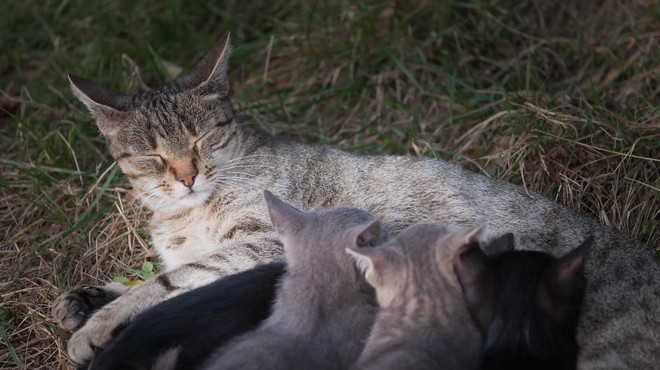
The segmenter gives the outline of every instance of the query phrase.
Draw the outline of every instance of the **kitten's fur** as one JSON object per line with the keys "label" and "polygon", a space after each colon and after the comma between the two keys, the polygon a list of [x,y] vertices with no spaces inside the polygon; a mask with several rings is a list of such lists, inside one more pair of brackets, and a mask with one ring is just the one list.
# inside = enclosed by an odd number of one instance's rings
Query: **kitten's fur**
{"label": "kitten's fur", "polygon": [[[309,145],[282,140],[244,126],[235,119],[228,92],[227,67],[230,50],[228,36],[224,36],[201,62],[187,75],[162,87],[131,96],[117,94],[78,77],[70,76],[72,87],[77,97],[89,108],[106,140],[110,151],[147,207],[154,211],[150,226],[155,249],[163,262],[165,271],[155,278],[131,288],[118,299],[97,311],[72,337],[69,343],[69,354],[74,361],[83,362],[92,356],[92,346],[102,346],[108,341],[114,328],[130,320],[146,308],[189,289],[206,284],[222,276],[249,268],[262,261],[281,258],[282,247],[262,207],[261,189],[271,189],[285,200],[305,209],[343,205],[365,209],[381,219],[384,227],[395,232],[413,224],[431,221],[466,227],[486,222],[495,235],[514,231],[518,244],[528,249],[561,255],[590,235],[595,235],[595,246],[584,269],[588,282],[583,311],[578,327],[578,342],[581,348],[580,363],[583,368],[608,367],[651,368],[660,362],[660,312],[657,308],[660,297],[660,267],[649,249],[632,237],[612,229],[518,186],[470,172],[446,161],[395,156],[357,156],[330,147]],[[74,290],[59,299],[54,311],[56,320],[73,330],[84,322],[84,317],[77,319],[82,301],[71,298],[86,294],[80,290]],[[192,195],[184,184],[197,171]]]}
{"label": "kitten's fur", "polygon": [[452,233],[439,224],[421,224],[405,229],[395,238],[378,248],[351,248],[347,249],[365,273],[367,281],[375,288],[380,309],[367,343],[355,367],[359,369],[443,369],[468,370],[478,368],[481,346],[481,336],[472,321],[463,299],[461,287],[451,266],[458,250],[472,243],[476,243],[482,228]]}
{"label": "kitten's fur", "polygon": [[[116,336],[105,349],[97,353],[87,368],[97,370],[120,370],[159,368],[165,366],[164,361],[171,368],[183,370],[199,367],[215,350],[227,341],[256,327],[270,315],[271,307],[274,300],[276,287],[285,269],[284,263],[270,263],[236,274],[228,276],[210,284],[180,295],[154,306],[140,315]],[[170,358],[162,359],[163,353],[173,349],[178,352]],[[160,359],[160,366],[155,366]]]}
{"label": "kitten's fur", "polygon": [[356,268],[352,260],[344,251],[349,246],[371,247],[386,240],[387,234],[373,216],[366,212],[352,208],[331,208],[311,213],[303,212],[265,192],[268,208],[273,224],[283,241],[287,264],[287,271],[278,290],[272,315],[256,330],[246,334],[220,349],[208,363],[206,369],[344,369],[356,360],[368,335],[375,317],[377,306],[374,292]]}
{"label": "kitten's fur", "polygon": [[544,253],[529,251],[512,251],[514,247],[512,234],[508,234],[480,249],[479,245],[474,245],[460,254],[454,261],[455,271],[462,288],[468,309],[484,337],[481,370],[509,369],[566,370],[576,369],[578,350],[576,338],[576,326],[585,289],[583,270],[586,254],[592,238],[588,239],[577,248],[559,259]]}

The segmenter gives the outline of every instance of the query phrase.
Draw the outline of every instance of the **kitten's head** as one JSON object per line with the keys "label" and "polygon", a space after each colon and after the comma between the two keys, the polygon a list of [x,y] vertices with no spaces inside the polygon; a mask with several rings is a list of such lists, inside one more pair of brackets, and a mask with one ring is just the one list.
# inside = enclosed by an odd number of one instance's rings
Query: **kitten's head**
{"label": "kitten's head", "polygon": [[378,248],[350,248],[346,251],[355,258],[357,264],[364,272],[367,280],[376,290],[379,303],[381,307],[387,307],[398,301],[406,302],[423,295],[438,297],[446,293],[441,291],[449,286],[458,292],[460,289],[454,275],[446,273],[451,270],[451,263],[455,254],[471,245],[478,243],[483,236],[484,228],[480,226],[472,229],[459,231],[451,231],[439,224],[421,224],[404,229],[398,236],[388,241]]}
{"label": "kitten's head", "polygon": [[173,212],[200,205],[210,197],[219,181],[223,164],[237,156],[238,147],[237,140],[233,140],[239,130],[235,121],[231,104],[227,68],[231,48],[228,34],[225,34],[205,57],[186,75],[159,88],[129,96],[116,93],[77,76],[69,75],[73,92],[88,108],[105,138],[110,152],[131,182],[138,196],[150,208],[163,212]]}
{"label": "kitten's head", "polygon": [[306,212],[282,201],[268,191],[264,191],[264,196],[272,223],[284,244],[285,255],[290,269],[299,271],[304,269],[312,275],[339,269],[343,273],[335,279],[347,277],[353,280],[364,280],[356,269],[352,260],[345,252],[346,248],[372,248],[387,240],[388,234],[377,219],[368,212],[354,208],[344,207],[323,209],[313,212]]}
{"label": "kitten's head", "polygon": [[588,248],[592,241],[590,237],[580,246],[561,258],[555,258],[548,254],[530,251],[513,251],[513,236],[508,234],[481,249],[475,245],[456,257],[454,268],[463,290],[465,300],[472,317],[484,336],[484,361],[495,368],[501,365],[505,368],[513,363],[528,366],[547,364],[561,369],[564,364],[570,368],[575,365],[577,346],[575,338],[575,329],[585,288],[584,264]]}

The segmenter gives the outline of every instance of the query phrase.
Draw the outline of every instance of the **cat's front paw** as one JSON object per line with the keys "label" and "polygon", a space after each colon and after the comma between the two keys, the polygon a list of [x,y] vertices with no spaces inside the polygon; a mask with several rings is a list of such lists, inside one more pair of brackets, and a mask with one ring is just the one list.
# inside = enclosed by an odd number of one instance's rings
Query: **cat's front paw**
{"label": "cat's front paw", "polygon": [[102,348],[111,340],[113,332],[116,326],[108,310],[101,310],[92,316],[85,325],[73,334],[68,343],[67,350],[69,357],[78,364],[83,364],[89,362],[92,358],[96,348]]}
{"label": "cat's front paw", "polygon": [[53,316],[59,327],[67,331],[73,332],[83,326],[92,313],[118,297],[121,293],[122,288],[115,284],[111,284],[103,287],[97,286],[83,286],[67,292],[59,296],[55,301],[53,308]]}

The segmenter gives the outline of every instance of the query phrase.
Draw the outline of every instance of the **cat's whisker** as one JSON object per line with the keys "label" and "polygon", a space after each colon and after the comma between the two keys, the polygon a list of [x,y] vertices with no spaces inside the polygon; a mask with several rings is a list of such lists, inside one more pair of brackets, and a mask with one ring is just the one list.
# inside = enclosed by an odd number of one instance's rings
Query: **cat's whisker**
{"label": "cat's whisker", "polygon": [[229,171],[222,173],[219,177],[229,178],[233,178],[238,177],[236,178],[252,179],[256,179],[261,178],[263,177],[257,175],[248,173],[242,171],[238,171],[230,172]]}
{"label": "cat's whisker", "polygon": [[233,172],[224,172],[216,176],[216,178],[221,179],[230,179],[234,178],[241,179],[250,180],[262,178],[260,176],[241,171],[237,171]]}
{"label": "cat's whisker", "polygon": [[251,179],[229,178],[220,178],[213,184],[220,185],[236,185],[251,188],[255,188],[257,187],[254,181],[249,180]]}
{"label": "cat's whisker", "polygon": [[257,174],[248,172],[249,170],[262,172],[267,171],[267,168],[261,167],[257,167],[255,168],[238,168],[229,170],[225,170],[221,171],[221,175],[224,176],[248,176],[257,178],[258,177],[263,177]]}
{"label": "cat's whisker", "polygon": [[163,187],[163,185],[158,185],[150,189],[144,191],[136,195],[134,199],[130,201],[133,202],[138,202],[141,204],[145,204],[149,201],[154,198],[156,198],[159,196],[154,191]]}
{"label": "cat's whisker", "polygon": [[252,154],[252,155],[244,157],[239,157],[228,159],[223,159],[221,160],[225,163],[246,162],[252,160],[258,160],[267,159],[271,160],[277,158],[277,156],[270,155],[256,154]]}
{"label": "cat's whisker", "polygon": [[255,161],[247,162],[225,163],[223,163],[217,166],[219,168],[233,168],[238,167],[257,166],[267,167],[271,167],[273,166],[269,163],[262,160]]}
{"label": "cat's whisker", "polygon": [[240,161],[228,163],[221,163],[221,167],[227,166],[231,166],[240,165],[238,166],[244,165],[257,164],[262,165],[266,165],[270,159],[268,158],[258,158],[260,159],[255,159],[248,161]]}
{"label": "cat's whisker", "polygon": [[146,205],[151,199],[156,198],[156,195],[154,194],[142,194],[133,199],[133,202],[140,203],[138,204]]}
{"label": "cat's whisker", "polygon": [[226,163],[234,162],[237,161],[246,161],[252,159],[273,159],[278,158],[278,156],[270,154],[265,154],[261,153],[263,154],[251,154],[247,156],[241,156],[227,160]]}
{"label": "cat's whisker", "polygon": [[266,169],[270,169],[273,167],[272,166],[261,163],[257,163],[247,164],[242,163],[240,164],[225,165],[220,167],[219,168],[223,170],[234,169],[259,169],[261,168]]}

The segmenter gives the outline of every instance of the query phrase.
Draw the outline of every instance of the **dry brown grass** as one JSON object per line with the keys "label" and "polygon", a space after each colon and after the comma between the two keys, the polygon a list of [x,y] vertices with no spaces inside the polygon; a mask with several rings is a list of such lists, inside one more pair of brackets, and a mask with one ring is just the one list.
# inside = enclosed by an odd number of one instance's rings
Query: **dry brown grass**
{"label": "dry brown grass", "polygon": [[[344,6],[337,14],[312,17],[309,9],[295,12],[264,21],[263,35],[234,19],[236,52],[233,72],[237,109],[246,122],[282,135],[311,142],[330,143],[355,152],[424,155],[450,159],[482,173],[514,182],[639,238],[660,253],[660,181],[658,177],[660,157],[660,107],[658,8],[652,1],[559,2],[555,4],[533,1],[513,8],[525,17],[519,22],[495,8],[463,7],[450,14],[423,10],[431,4],[423,1],[410,5],[395,3]],[[10,351],[0,350],[0,368],[59,369],[73,368],[65,353],[67,335],[51,325],[50,306],[56,296],[74,284],[103,284],[117,274],[137,278],[125,268],[137,268],[150,257],[149,239],[143,228],[146,214],[127,198],[124,178],[111,176],[110,161],[92,127],[86,114],[70,95],[60,76],[83,67],[67,60],[87,54],[62,45],[81,41],[56,32],[55,20],[44,29],[54,50],[50,64],[39,57],[44,45],[19,49],[22,66],[0,64],[0,76],[9,78],[1,101],[0,136],[2,145],[0,223],[4,235],[0,247],[0,329],[23,364],[19,366]],[[111,74],[123,89],[142,84],[130,67],[119,67]],[[112,29],[89,47],[102,54],[102,45],[120,43],[131,36]],[[156,68],[135,58],[146,73],[142,76],[147,84],[157,84]],[[202,53],[181,41],[171,49],[189,55]],[[431,23],[445,22],[454,31],[430,36],[437,29]],[[203,15],[196,24],[217,34],[216,26]],[[166,43],[145,32],[158,55]],[[120,63],[121,55],[110,51],[105,63]],[[152,28],[161,14],[144,12]],[[38,166],[64,168],[77,174],[58,173]],[[403,23],[399,14],[412,14],[415,22]],[[242,5],[230,1],[226,7],[240,13]],[[91,27],[84,17],[72,27]],[[133,44],[134,53],[152,54]]]}

